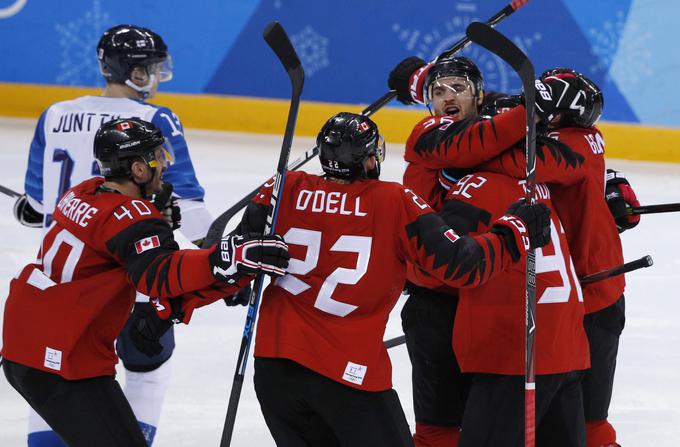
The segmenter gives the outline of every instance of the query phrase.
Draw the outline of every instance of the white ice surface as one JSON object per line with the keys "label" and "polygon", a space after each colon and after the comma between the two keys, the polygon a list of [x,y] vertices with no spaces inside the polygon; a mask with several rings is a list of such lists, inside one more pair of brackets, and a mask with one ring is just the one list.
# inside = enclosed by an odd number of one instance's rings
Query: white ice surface
{"label": "white ice surface", "polygon": [[[678,238],[679,214],[646,215],[637,228],[622,235],[627,261],[650,253],[654,258],[654,267],[627,275],[627,322],[621,343],[614,395],[609,418],[618,430],[620,443],[625,446],[676,446],[680,437],[680,296],[680,242]],[[155,443],[159,446],[211,446],[219,443],[245,315],[245,308],[229,308],[217,303],[195,313],[191,325],[176,327],[177,346],[175,351],[172,377]],[[206,203],[216,217],[274,172],[281,144],[280,137],[188,130],[187,137],[197,174],[206,190]],[[0,309],[4,308],[9,281],[24,264],[33,260],[39,243],[40,231],[20,226],[12,217],[12,199],[0,197]],[[625,171],[643,204],[680,202],[680,165],[611,160],[610,166]],[[33,133],[34,121],[0,119],[0,184],[22,192],[28,146]],[[261,415],[252,384],[252,361],[251,357],[239,407],[233,441],[233,446],[266,447],[274,444]],[[8,384],[2,375],[0,379],[0,446],[22,446],[26,441],[27,405]],[[412,429],[414,425],[411,397],[410,366],[404,346],[391,349],[394,383]],[[388,143],[387,159],[383,166],[383,179],[400,181],[403,166],[401,145]],[[404,301],[400,299],[388,323],[386,339],[400,334],[399,311]],[[314,144],[310,138],[295,138],[291,161]],[[306,170],[318,172],[318,161],[313,159]]]}

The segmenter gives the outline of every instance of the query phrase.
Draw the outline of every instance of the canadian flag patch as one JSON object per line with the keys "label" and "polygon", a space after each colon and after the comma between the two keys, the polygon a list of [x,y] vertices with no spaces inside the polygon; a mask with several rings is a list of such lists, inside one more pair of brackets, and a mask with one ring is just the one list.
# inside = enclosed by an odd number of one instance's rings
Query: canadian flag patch
{"label": "canadian flag patch", "polygon": [[147,237],[136,242],[135,243],[136,254],[140,254],[150,249],[155,248],[160,246],[160,241],[158,235],[152,235],[154,236]]}
{"label": "canadian flag patch", "polygon": [[452,242],[458,241],[457,240],[461,237],[455,233],[451,228],[444,233],[444,236]]}

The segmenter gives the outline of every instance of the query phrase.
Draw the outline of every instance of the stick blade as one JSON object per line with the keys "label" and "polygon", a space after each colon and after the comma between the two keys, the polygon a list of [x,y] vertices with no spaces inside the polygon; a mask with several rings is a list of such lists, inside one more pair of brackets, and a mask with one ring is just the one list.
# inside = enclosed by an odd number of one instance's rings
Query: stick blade
{"label": "stick blade", "polygon": [[[466,34],[470,40],[502,58],[507,63],[518,73],[523,82],[528,81],[533,84],[535,71],[532,63],[528,57],[511,41],[505,36],[490,26],[480,22],[473,22],[466,28]],[[531,79],[524,79],[527,77]]]}
{"label": "stick blade", "polygon": [[299,86],[300,91],[304,80],[304,72],[299,58],[286,32],[281,24],[277,21],[273,21],[267,26],[263,32],[264,39],[277,56],[288,73],[294,85]]}
{"label": "stick blade", "polygon": [[524,93],[527,115],[526,119],[527,127],[527,140],[526,144],[527,156],[527,178],[528,184],[527,201],[533,200],[533,192],[535,181],[535,129],[534,125],[535,107],[535,72],[533,64],[526,54],[504,35],[488,25],[478,22],[473,22],[466,28],[466,34],[471,41],[481,46],[502,59],[516,71],[521,80]]}

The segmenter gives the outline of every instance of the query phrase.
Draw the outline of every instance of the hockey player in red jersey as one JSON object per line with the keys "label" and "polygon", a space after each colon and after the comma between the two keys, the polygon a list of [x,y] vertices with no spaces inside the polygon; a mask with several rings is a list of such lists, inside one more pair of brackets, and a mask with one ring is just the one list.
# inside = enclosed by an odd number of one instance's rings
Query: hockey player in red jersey
{"label": "hockey player in red jersey", "polygon": [[[537,246],[547,242],[548,208],[522,205],[515,208],[515,215],[509,215],[490,223],[490,232],[472,238],[460,237],[447,226],[417,194],[399,184],[377,180],[384,147],[376,125],[366,116],[340,112],[324,125],[317,139],[324,177],[291,171],[286,175],[276,227],[290,245],[291,257],[288,274],[272,283],[264,292],[256,337],[255,356],[255,389],[267,424],[278,445],[343,446],[411,446],[413,442],[398,397],[391,384],[391,367],[383,339],[387,319],[401,292],[406,274],[406,262],[411,261],[452,286],[477,286],[503,270],[510,268],[525,250],[518,229],[525,227],[525,243]],[[247,209],[239,231],[258,231],[263,225],[271,190],[271,186],[264,188]]]}
{"label": "hockey player in red jersey", "polygon": [[[626,208],[637,204],[636,196],[623,176],[615,171],[608,172],[605,185],[604,139],[595,124],[601,115],[604,102],[600,89],[582,74],[570,69],[556,68],[542,73],[541,78],[554,95],[564,93],[579,98],[576,108],[561,111],[549,126],[548,141],[552,145],[565,145],[585,160],[582,169],[565,169],[564,160],[554,151],[546,151],[543,156],[537,158],[537,175],[540,181],[550,182],[556,209],[564,224],[578,275],[583,276],[614,267],[623,263],[621,243],[617,232],[635,226],[640,217],[626,214]],[[587,285],[583,289],[587,314],[584,321],[591,348],[591,369],[586,373],[583,384],[588,447],[608,447],[616,445],[616,432],[607,419],[612,392],[619,338],[625,324],[624,279],[622,275]],[[523,176],[524,153],[517,147],[485,165],[485,169],[508,173],[518,178]],[[606,202],[603,196],[606,187]]]}
{"label": "hockey player in red jersey", "polygon": [[523,138],[526,125],[524,108],[520,107],[493,120],[482,120],[478,113],[484,99],[484,83],[482,74],[471,59],[463,57],[452,57],[433,64],[426,64],[419,57],[404,59],[389,75],[388,86],[397,91],[398,99],[405,104],[423,103],[429,106],[434,115],[422,119],[413,129],[407,141],[404,157],[407,165],[404,175],[404,184],[425,199],[435,210],[439,210],[446,193],[446,182],[440,184],[440,169],[455,166],[461,168],[471,168],[496,156]]}
{"label": "hockey player in red jersey", "polygon": [[[157,299],[157,308],[169,317],[187,322],[193,309],[209,303],[237,290],[251,279],[251,275],[261,271],[282,276],[288,263],[287,247],[279,236],[227,235],[217,246],[200,250],[179,250],[170,227],[148,197],[162,190],[161,177],[167,162],[163,135],[153,124],[135,118],[112,121],[103,125],[95,135],[94,152],[103,176],[84,181],[71,189],[60,199],[54,213],[54,223],[44,237],[38,261],[23,268],[12,282],[4,313],[3,340],[3,368],[8,381],[68,446],[145,446],[146,442],[133,413],[114,377],[117,360],[113,345],[133,306],[136,290]],[[166,320],[148,328],[142,319],[137,334],[152,345],[173,323]]]}
{"label": "hockey player in red jersey", "polygon": [[[130,24],[112,26],[102,34],[96,46],[91,49],[92,62],[97,60],[104,85],[101,95],[88,95],[52,104],[40,116],[28,154],[28,165],[25,177],[25,194],[16,201],[13,213],[21,224],[46,230],[52,221],[52,212],[60,197],[73,186],[93,176],[100,174],[92,152],[95,133],[104,122],[118,118],[137,117],[150,122],[160,129],[174,153],[173,163],[164,174],[164,185],[173,187],[171,201],[181,212],[182,221],[173,223],[184,237],[200,246],[212,219],[204,201],[204,189],[197,177],[181,119],[169,108],[149,103],[161,85],[172,80],[174,61],[163,37],[150,29]],[[165,333],[162,342],[164,349],[151,357],[139,351],[131,339],[131,328],[134,321],[154,312],[147,297],[140,294],[129,320],[116,341],[116,351],[124,367],[124,392],[132,407],[149,445],[153,445],[161,414],[162,404],[171,380],[172,356],[175,345],[173,327]],[[64,447],[46,423],[30,410],[28,418],[28,447]]]}
{"label": "hockey player in red jersey", "polygon": [[[526,275],[522,264],[498,275],[479,287],[460,290],[453,332],[453,347],[462,373],[471,373],[469,390],[463,414],[459,446],[523,446],[525,342],[524,336],[525,312],[524,294]],[[583,326],[584,307],[583,297],[570,255],[565,232],[557,215],[551,212],[551,244],[536,250],[536,296],[537,300],[536,365],[536,416],[538,446],[567,446],[580,447],[585,445],[585,427],[581,383],[583,372],[589,365],[588,341]],[[488,224],[503,213],[507,206],[525,195],[524,180],[516,180],[502,174],[477,172],[464,176],[450,191],[440,215],[456,232],[474,234],[488,230]],[[537,184],[535,200],[552,208],[550,190],[543,184]]]}
{"label": "hockey player in red jersey", "polygon": [[[404,156],[407,166],[404,175],[404,184],[425,197],[435,210],[440,210],[447,191],[462,176],[453,167],[462,169],[471,168],[493,158],[525,138],[525,111],[522,105],[506,113],[487,120],[478,114],[485,97],[483,78],[477,66],[469,59],[462,57],[444,59],[434,64],[427,64],[419,58],[411,57],[399,63],[389,75],[388,86],[397,91],[398,99],[405,104],[426,103],[434,115],[420,121],[414,128],[407,142]],[[416,424],[415,443],[420,447],[456,445],[465,397],[466,382],[460,373],[450,342],[456,306],[455,301],[449,298],[458,292],[441,284],[433,289],[419,282],[414,267],[410,265],[407,288],[410,296],[402,312],[403,325],[412,366]],[[545,109],[553,113],[558,104],[542,104]]]}

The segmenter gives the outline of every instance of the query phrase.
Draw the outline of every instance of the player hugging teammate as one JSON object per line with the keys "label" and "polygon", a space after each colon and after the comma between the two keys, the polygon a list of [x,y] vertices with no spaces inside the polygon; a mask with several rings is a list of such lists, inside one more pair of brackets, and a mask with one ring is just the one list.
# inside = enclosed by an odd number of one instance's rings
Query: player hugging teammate
{"label": "player hugging teammate", "polygon": [[[619,337],[623,327],[623,275],[581,287],[577,278],[623,264],[621,245],[617,230],[633,227],[638,221],[627,216],[625,209],[638,203],[621,173],[610,173],[606,188],[613,193],[605,198],[604,139],[595,125],[603,109],[602,93],[594,83],[574,70],[559,68],[544,72],[540,78],[551,97],[537,96],[538,123],[537,156],[538,203],[546,203],[551,208],[551,243],[536,252],[538,330],[536,334],[537,402],[537,446],[616,446],[616,433],[607,420]],[[478,288],[454,290],[415,267],[410,267],[406,289],[410,296],[401,314],[413,371],[413,394],[416,417],[415,445],[422,446],[523,445],[524,303],[524,271],[508,271]],[[434,113],[416,124],[406,144],[404,184],[423,196],[460,235],[483,232],[507,205],[525,194],[523,187],[526,161],[523,144],[525,121],[523,98],[497,95],[485,102],[482,74],[472,61],[463,57],[445,58],[431,65],[413,56],[396,65],[387,82],[404,104],[425,103]]]}

